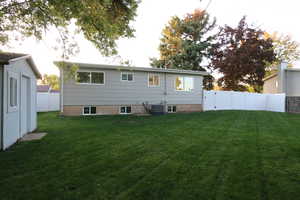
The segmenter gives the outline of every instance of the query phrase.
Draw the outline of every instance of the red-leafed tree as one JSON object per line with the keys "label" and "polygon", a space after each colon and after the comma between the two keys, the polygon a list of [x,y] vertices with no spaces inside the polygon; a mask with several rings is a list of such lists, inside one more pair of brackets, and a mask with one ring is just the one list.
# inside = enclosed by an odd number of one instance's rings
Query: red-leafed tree
{"label": "red-leafed tree", "polygon": [[211,68],[217,71],[223,75],[218,81],[218,85],[225,90],[244,91],[250,86],[253,87],[255,92],[260,92],[262,89],[264,76],[265,76],[267,64],[273,62],[276,57],[273,49],[272,40],[264,38],[264,31],[257,28],[251,27],[246,23],[246,17],[243,17],[236,28],[226,26],[220,29],[217,42],[212,49]]}

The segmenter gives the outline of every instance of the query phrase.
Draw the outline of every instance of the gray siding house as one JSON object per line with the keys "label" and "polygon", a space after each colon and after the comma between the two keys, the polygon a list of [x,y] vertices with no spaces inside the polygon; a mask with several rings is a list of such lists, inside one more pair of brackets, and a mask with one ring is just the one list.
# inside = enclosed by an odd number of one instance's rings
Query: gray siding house
{"label": "gray siding house", "polygon": [[31,56],[25,54],[7,53],[2,52],[0,55],[0,104],[1,102],[0,111],[1,120],[0,127],[0,150],[4,150],[13,144],[19,139],[29,132],[31,132],[37,128],[36,94],[36,87],[37,79],[42,77],[38,71],[37,68],[32,59]]}
{"label": "gray siding house", "polygon": [[300,68],[287,68],[287,63],[282,63],[278,68],[278,72],[269,76],[264,79],[264,82],[263,93],[274,93],[272,94],[279,93],[285,93],[287,97],[288,96],[299,96],[300,98]]}
{"label": "gray siding house", "polygon": [[287,68],[287,63],[282,63],[278,68],[278,72],[273,74],[268,77],[265,78],[264,81],[263,93],[269,93],[273,94],[280,93],[285,93],[287,97],[286,98],[286,108],[287,112],[295,112],[299,113],[300,111],[300,68]]}
{"label": "gray siding house", "polygon": [[79,68],[76,73],[76,77],[66,79],[65,71],[60,69],[61,77],[61,111],[63,115],[75,116],[78,115],[95,115],[118,114],[138,114],[147,113],[143,104],[158,104],[165,105],[166,112],[187,112],[202,111],[202,90],[203,77],[208,74],[207,72],[167,69],[118,66],[80,63],[64,63],[68,66],[75,65]]}

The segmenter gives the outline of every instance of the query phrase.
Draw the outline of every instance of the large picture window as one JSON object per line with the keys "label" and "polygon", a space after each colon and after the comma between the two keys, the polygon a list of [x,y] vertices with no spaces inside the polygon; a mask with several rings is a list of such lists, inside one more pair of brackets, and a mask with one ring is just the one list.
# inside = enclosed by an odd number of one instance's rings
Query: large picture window
{"label": "large picture window", "polygon": [[105,77],[104,72],[77,72],[77,83],[84,84],[98,84],[103,85],[104,83],[104,81]]}
{"label": "large picture window", "polygon": [[194,81],[193,77],[189,77],[180,76],[176,77],[175,82],[175,89],[178,91],[192,91],[194,88]]}

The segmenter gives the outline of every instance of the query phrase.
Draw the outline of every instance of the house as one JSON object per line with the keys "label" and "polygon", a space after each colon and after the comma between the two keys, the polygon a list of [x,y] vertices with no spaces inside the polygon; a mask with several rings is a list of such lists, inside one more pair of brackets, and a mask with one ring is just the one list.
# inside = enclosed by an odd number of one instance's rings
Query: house
{"label": "house", "polygon": [[31,132],[37,128],[36,99],[36,85],[37,79],[42,78],[31,56],[26,54],[6,53],[0,52],[0,86],[1,90],[0,97],[1,108],[0,113],[1,113],[0,142],[0,149],[3,150],[10,146],[27,133]]}
{"label": "house", "polygon": [[55,89],[52,89],[50,85],[46,85],[38,84],[37,87],[37,92],[40,93],[59,93],[59,90]]}
{"label": "house", "polygon": [[60,70],[61,84],[61,111],[63,115],[75,116],[82,115],[128,114],[142,114],[147,112],[147,105],[163,105],[166,112],[189,112],[202,111],[202,95],[203,91],[202,87],[203,77],[208,74],[207,72],[184,70],[153,68],[147,68],[123,66],[104,65],[81,63],[74,63],[66,62],[65,66],[77,66],[78,68],[75,77],[67,79],[66,70]]}
{"label": "house", "polygon": [[51,89],[50,85],[37,85],[37,92],[40,93],[48,93],[52,90]]}
{"label": "house", "polygon": [[285,93],[287,97],[286,100],[286,104],[287,112],[300,112],[300,68],[289,68],[287,67],[287,63],[282,63],[278,68],[277,72],[269,76],[264,79],[263,93],[269,93],[273,94],[280,93]]}

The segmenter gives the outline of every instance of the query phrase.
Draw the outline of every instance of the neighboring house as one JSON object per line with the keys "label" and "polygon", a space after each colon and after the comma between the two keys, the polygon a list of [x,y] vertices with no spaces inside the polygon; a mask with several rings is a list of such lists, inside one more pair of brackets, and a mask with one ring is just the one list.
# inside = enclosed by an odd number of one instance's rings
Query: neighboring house
{"label": "neighboring house", "polygon": [[300,96],[300,68],[287,68],[287,64],[286,63],[282,63],[278,68],[278,72],[275,73],[265,78],[264,81],[263,93],[286,93],[286,96]]}
{"label": "neighboring house", "polygon": [[265,78],[264,81],[263,93],[270,93],[274,94],[279,93],[285,93],[287,97],[287,111],[290,112],[300,112],[300,68],[289,68],[287,67],[287,63],[282,63],[278,68],[277,72]]}
{"label": "neighboring house", "polygon": [[37,85],[37,92],[40,93],[58,93],[61,91],[54,89],[52,89],[50,85]]}
{"label": "neighboring house", "polygon": [[51,89],[50,85],[37,85],[37,92],[40,93],[48,93],[52,90]]}
{"label": "neighboring house", "polygon": [[165,111],[170,112],[187,112],[202,111],[202,96],[203,90],[202,85],[204,76],[209,74],[207,72],[183,70],[152,68],[146,68],[119,66],[78,63],[65,63],[70,66],[74,64],[79,67],[75,78],[65,80],[64,75],[67,72],[61,70],[61,111],[63,115],[91,115],[120,114],[138,114],[147,113],[144,104],[154,105],[164,105]]}
{"label": "neighboring house", "polygon": [[17,140],[29,132],[31,132],[37,128],[36,99],[36,85],[37,79],[42,78],[36,67],[31,56],[26,54],[6,53],[0,53],[0,85],[1,91],[0,95],[1,111],[0,139],[0,149],[3,150],[14,144]]}
{"label": "neighboring house", "polygon": [[59,90],[56,90],[52,89],[50,85],[37,85],[37,111],[39,112],[58,111],[60,110],[60,95]]}

